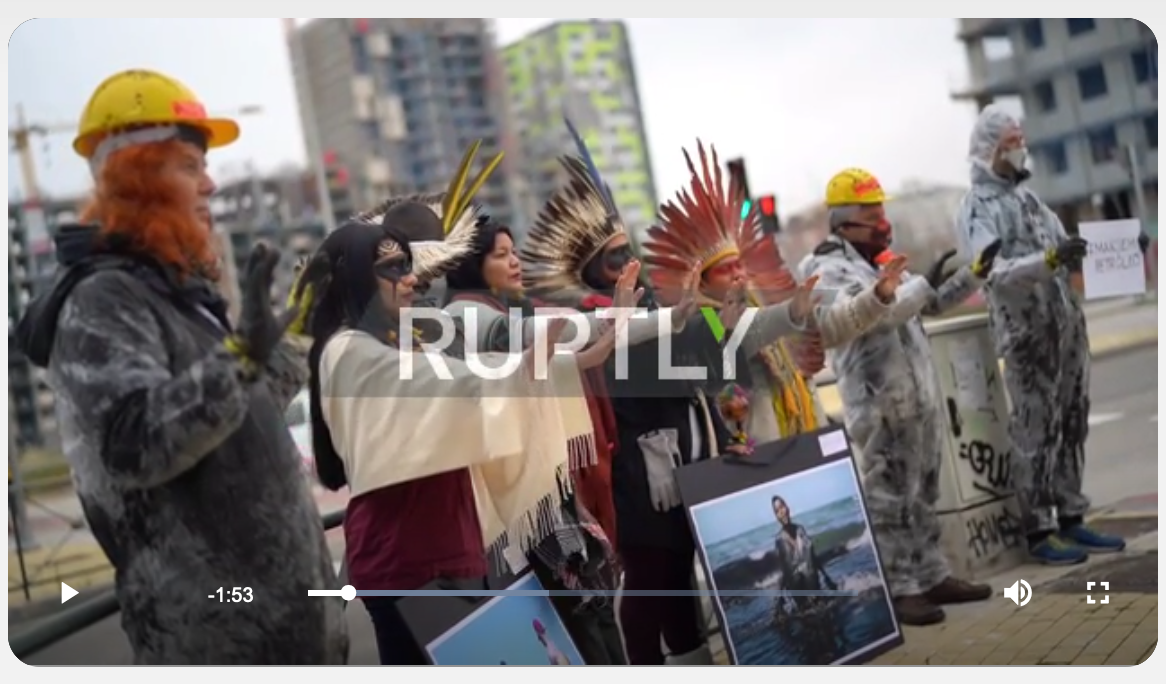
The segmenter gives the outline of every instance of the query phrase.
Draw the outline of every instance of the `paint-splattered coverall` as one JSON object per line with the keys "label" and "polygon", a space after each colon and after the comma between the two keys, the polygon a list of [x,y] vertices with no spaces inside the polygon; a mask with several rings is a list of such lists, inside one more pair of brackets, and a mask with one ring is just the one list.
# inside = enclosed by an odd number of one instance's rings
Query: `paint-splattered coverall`
{"label": "paint-splattered coverall", "polygon": [[1046,264],[1045,253],[1068,237],[1058,217],[1028,189],[995,175],[988,166],[1003,131],[1017,122],[998,110],[986,110],[976,125],[971,142],[972,186],[959,211],[959,231],[965,247],[975,253],[994,240],[1001,239],[1001,247],[985,286],[997,352],[1005,361],[1004,380],[1011,402],[1012,484],[1021,506],[1026,533],[1056,531],[1058,517],[1084,516],[1090,505],[1082,490],[1089,409],[1089,349],[1085,317],[1063,267],[1054,271]]}
{"label": "paint-splattered coverall", "polygon": [[[897,597],[917,595],[932,589],[949,576],[949,567],[938,545],[940,531],[936,511],[939,494],[942,430],[939,391],[929,343],[920,315],[940,313],[966,300],[980,283],[965,266],[935,291],[923,276],[908,275],[896,292],[896,299],[882,319],[867,333],[827,352],[844,406],[844,423],[857,448],[866,504],[893,596]],[[879,272],[843,239],[832,235],[800,264],[803,278],[819,275],[818,288],[843,301],[872,286]]]}
{"label": "paint-splattered coverall", "polygon": [[259,383],[245,384],[238,379],[238,362],[222,348],[222,325],[186,291],[150,268],[101,271],[85,279],[34,322],[53,342],[49,368],[64,448],[88,524],[115,569],[122,624],[137,664],[345,664],[348,644],[341,600],[307,597],[308,588],[339,588],[320,520],[284,418],[284,409],[306,380],[306,354],[283,343]]}

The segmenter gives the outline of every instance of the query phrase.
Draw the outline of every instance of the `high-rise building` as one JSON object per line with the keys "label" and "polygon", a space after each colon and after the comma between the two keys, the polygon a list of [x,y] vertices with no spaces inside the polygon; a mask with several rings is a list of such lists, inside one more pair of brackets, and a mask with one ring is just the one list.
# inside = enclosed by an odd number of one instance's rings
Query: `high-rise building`
{"label": "high-rise building", "polygon": [[[1133,19],[959,19],[959,38],[967,48],[971,86],[953,95],[957,99],[974,101],[980,108],[1000,97],[1019,97],[1024,109],[1024,131],[1034,158],[1034,188],[1070,225],[1088,219],[1136,217],[1143,211],[1147,229],[1156,234],[1157,208],[1157,42],[1147,25]],[[1134,178],[1141,179],[1140,194]]]}
{"label": "high-rise building", "polygon": [[239,299],[248,258],[255,243],[261,240],[281,250],[283,257],[274,274],[274,301],[282,305],[294,277],[293,266],[298,258],[310,254],[321,242],[325,233],[324,224],[319,214],[319,195],[313,174],[301,169],[289,168],[262,177],[251,168],[245,177],[220,183],[211,203],[220,250],[225,258],[220,288],[230,305],[232,317],[238,314]]}
{"label": "high-rise building", "polygon": [[[370,19],[317,19],[296,30],[295,39],[302,40],[302,71],[296,74],[297,87],[306,89],[314,117],[301,110],[304,128],[316,125],[320,151],[328,161],[333,212],[344,217],[351,209],[366,209],[392,195],[443,190],[470,142],[483,140],[478,163],[501,148],[505,104],[491,25],[484,19],[376,18]],[[477,197],[493,217],[509,222],[513,216],[508,177],[509,163],[506,159]]]}
{"label": "high-rise building", "polygon": [[562,118],[566,113],[584,138],[628,226],[636,232],[647,228],[656,216],[657,199],[627,28],[623,21],[589,20],[556,22],[503,48],[511,126],[520,134],[515,142],[517,149],[516,195],[524,217],[530,220],[563,180],[557,157],[576,152]]}

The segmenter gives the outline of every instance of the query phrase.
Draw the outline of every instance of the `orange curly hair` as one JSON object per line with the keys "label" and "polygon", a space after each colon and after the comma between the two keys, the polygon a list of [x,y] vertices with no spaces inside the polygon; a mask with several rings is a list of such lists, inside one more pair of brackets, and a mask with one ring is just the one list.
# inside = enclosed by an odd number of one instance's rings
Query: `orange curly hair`
{"label": "orange curly hair", "polygon": [[107,237],[115,236],[127,240],[133,250],[150,255],[161,263],[174,269],[180,277],[196,274],[213,279],[218,278],[217,255],[211,233],[206,226],[181,208],[179,191],[166,180],[165,166],[176,157],[187,153],[182,142],[171,140],[134,146],[112,152],[102,166],[93,197],[82,214],[82,222],[100,224],[100,235]]}

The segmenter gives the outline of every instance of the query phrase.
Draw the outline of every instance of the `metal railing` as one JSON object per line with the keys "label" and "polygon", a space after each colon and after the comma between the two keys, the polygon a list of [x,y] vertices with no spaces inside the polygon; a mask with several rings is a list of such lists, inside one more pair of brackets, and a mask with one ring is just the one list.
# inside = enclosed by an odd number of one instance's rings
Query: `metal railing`
{"label": "metal railing", "polygon": [[[14,654],[21,660],[38,652],[117,613],[120,608],[114,589],[110,588],[86,597],[81,597],[79,602],[59,612],[44,618],[23,632],[10,634],[9,643]],[[342,526],[344,518],[344,510],[321,515],[321,521],[325,530],[329,530]]]}

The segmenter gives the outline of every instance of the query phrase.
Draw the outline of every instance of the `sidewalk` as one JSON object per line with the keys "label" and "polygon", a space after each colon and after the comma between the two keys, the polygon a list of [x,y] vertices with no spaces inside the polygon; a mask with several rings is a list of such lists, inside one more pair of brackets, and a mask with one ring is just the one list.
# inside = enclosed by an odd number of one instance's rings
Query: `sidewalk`
{"label": "sidewalk", "polygon": [[[1083,565],[1065,568],[1020,567],[988,581],[998,594],[982,604],[949,608],[947,621],[939,626],[920,628],[904,627],[905,644],[875,660],[874,665],[1135,665],[1144,662],[1155,649],[1158,637],[1157,561],[1157,494],[1123,501],[1091,519],[1091,523],[1118,531],[1141,524],[1154,529],[1132,539],[1125,553],[1096,557]],[[1020,578],[1029,581],[1033,595],[1028,605],[1018,606],[1003,597],[1002,590]],[[1109,582],[1110,592],[1095,584],[1093,590],[1086,589],[1089,582]]]}
{"label": "sidewalk", "polygon": [[[1158,338],[1157,317],[1157,302],[1143,303],[1131,303],[1121,299],[1121,303],[1102,302],[1089,306],[1086,311],[1089,329],[1091,353],[1095,359],[1146,346],[1156,346]],[[828,369],[816,377],[819,383],[817,391],[820,402],[827,416],[841,422],[843,409],[842,401],[834,383],[833,375]]]}

